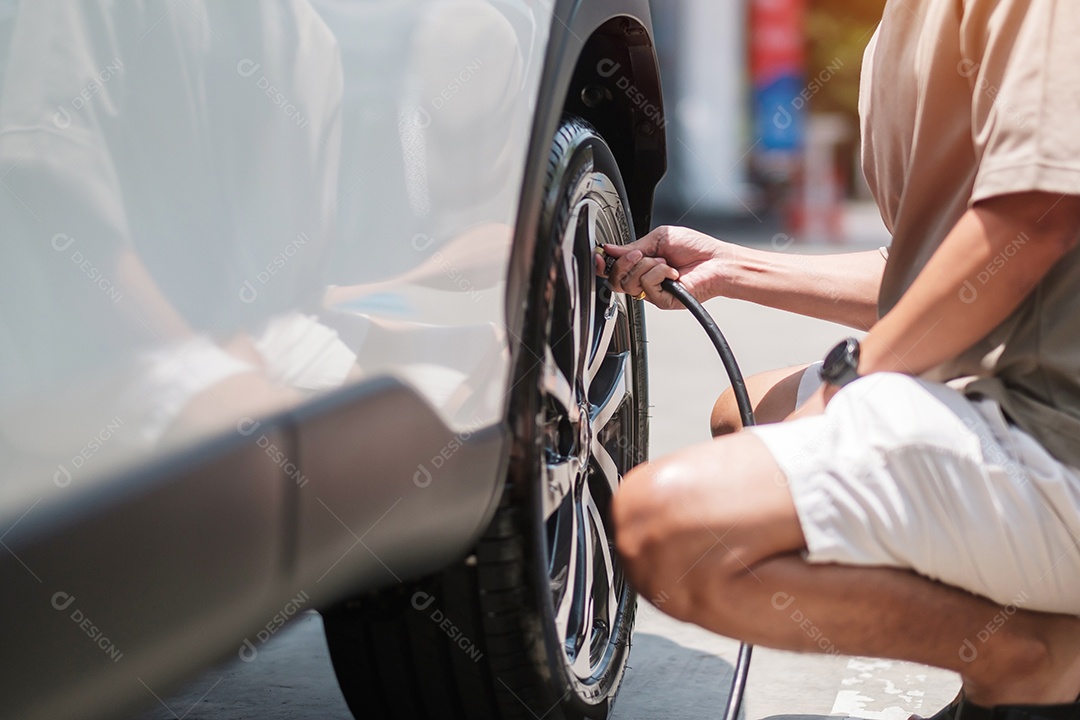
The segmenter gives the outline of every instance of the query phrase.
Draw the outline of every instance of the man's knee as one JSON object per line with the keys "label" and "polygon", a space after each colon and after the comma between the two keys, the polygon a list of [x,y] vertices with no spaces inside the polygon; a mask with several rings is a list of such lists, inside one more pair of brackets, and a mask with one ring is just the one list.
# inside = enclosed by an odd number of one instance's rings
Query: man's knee
{"label": "man's knee", "polygon": [[616,534],[616,547],[631,584],[645,597],[670,596],[672,583],[663,570],[674,548],[671,541],[676,534],[678,507],[677,492],[665,484],[675,470],[662,462],[639,466],[626,475],[614,500],[613,512]]}
{"label": "man's knee", "polygon": [[656,484],[653,477],[656,465],[646,464],[634,468],[623,479],[618,492],[613,499],[612,513],[615,529],[617,552],[632,584],[643,595],[652,597],[657,594],[651,586],[652,575],[649,565],[662,535],[662,525],[666,522],[667,504],[655,490]]}
{"label": "man's knee", "polygon": [[737,432],[743,428],[741,416],[733,390],[729,387],[718,398],[713,407],[710,420],[710,429],[713,437],[719,437]]}
{"label": "man's knee", "polygon": [[[755,414],[758,423],[780,422],[795,410],[799,387],[808,366],[797,367],[759,373],[746,379],[746,385]],[[719,397],[714,405],[710,420],[710,428],[714,438],[740,431],[743,427],[742,416],[733,389],[729,387]]]}
{"label": "man's knee", "polygon": [[765,445],[751,434],[738,435],[693,446],[664,459],[636,468],[625,476],[614,499],[613,512],[617,548],[631,584],[647,598],[664,598],[664,611],[680,619],[690,619],[710,605],[710,598],[737,592],[753,566],[764,559],[806,547],[790,491],[775,480],[780,471]]}
{"label": "man's knee", "polygon": [[734,556],[727,545],[716,541],[739,523],[740,517],[720,518],[712,517],[707,525],[695,512],[696,494],[693,485],[696,479],[688,476],[688,468],[678,463],[661,463],[639,466],[625,477],[613,506],[617,550],[632,586],[646,598],[664,598],[664,611],[678,618],[688,619],[695,602],[695,580],[685,576],[703,561],[717,582],[746,568],[740,559]]}

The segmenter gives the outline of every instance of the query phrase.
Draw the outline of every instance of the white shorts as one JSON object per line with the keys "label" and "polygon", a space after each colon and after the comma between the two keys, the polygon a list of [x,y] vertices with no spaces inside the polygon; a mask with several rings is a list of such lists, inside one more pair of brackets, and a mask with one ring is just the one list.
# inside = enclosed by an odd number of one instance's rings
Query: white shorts
{"label": "white shorts", "polygon": [[[1080,615],[1080,472],[1056,460],[1026,433],[1007,422],[995,401],[970,399],[950,387],[899,374],[878,373],[858,380],[837,393],[823,415],[752,428],[776,459],[790,487],[806,543],[809,562],[905,568],[1007,606]],[[803,382],[812,395],[816,369],[812,366]]]}

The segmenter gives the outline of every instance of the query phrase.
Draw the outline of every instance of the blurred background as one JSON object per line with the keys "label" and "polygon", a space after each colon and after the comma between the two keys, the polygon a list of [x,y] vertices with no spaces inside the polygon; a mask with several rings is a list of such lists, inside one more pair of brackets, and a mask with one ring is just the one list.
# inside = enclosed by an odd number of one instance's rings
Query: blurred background
{"label": "blurred background", "polygon": [[885,0],[655,0],[653,12],[664,86],[670,169],[657,195],[657,223],[690,225],[738,241],[754,242],[784,234],[794,243],[863,245],[888,242],[859,167],[858,87],[863,51],[882,15]]}

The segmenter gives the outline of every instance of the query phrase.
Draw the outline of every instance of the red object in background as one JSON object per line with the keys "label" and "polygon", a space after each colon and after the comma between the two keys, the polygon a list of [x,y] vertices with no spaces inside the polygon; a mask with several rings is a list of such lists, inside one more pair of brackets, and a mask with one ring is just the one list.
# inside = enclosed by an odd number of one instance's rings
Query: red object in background
{"label": "red object in background", "polygon": [[750,73],[755,95],[757,162],[764,175],[787,186],[789,195],[781,202],[789,233],[803,242],[842,242],[844,181],[836,162],[835,149],[847,132],[835,118],[810,117],[808,105],[812,94],[807,84],[807,0],[750,0]]}
{"label": "red object in background", "polygon": [[806,38],[805,34],[806,0],[750,0],[750,65],[752,81],[755,86],[767,85],[786,75],[803,75],[806,62]]}
{"label": "red object in background", "polygon": [[806,67],[807,58],[805,28],[806,14],[806,0],[749,0],[749,61],[753,99],[755,136],[759,143],[758,154],[764,165],[773,167],[766,173],[783,179],[790,176],[791,159],[802,149],[805,133],[806,99]]}

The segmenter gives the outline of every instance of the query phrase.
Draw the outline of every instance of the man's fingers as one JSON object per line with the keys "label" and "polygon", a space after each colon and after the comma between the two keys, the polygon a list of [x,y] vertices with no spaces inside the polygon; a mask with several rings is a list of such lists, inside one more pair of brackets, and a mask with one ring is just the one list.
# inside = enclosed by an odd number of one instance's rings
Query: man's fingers
{"label": "man's fingers", "polygon": [[642,279],[645,274],[657,267],[665,265],[664,260],[659,258],[640,258],[625,274],[619,277],[619,283],[623,292],[633,296],[638,296],[644,289],[642,285]]}
{"label": "man's fingers", "polygon": [[645,236],[633,242],[622,245],[614,244],[605,244],[602,246],[605,252],[616,258],[621,258],[635,251],[640,251],[645,257],[654,257],[658,256],[660,234],[658,230],[654,230]]}
{"label": "man's fingers", "polygon": [[637,279],[647,270],[650,259],[646,259],[639,251],[634,251],[617,262],[613,268],[611,277],[615,278],[620,291],[632,295],[638,295],[641,291],[637,284]]}
{"label": "man's fingers", "polygon": [[623,283],[637,263],[643,259],[643,254],[638,250],[633,250],[621,257],[617,258],[614,264],[609,264],[607,268],[607,278],[612,289],[618,292],[628,292],[624,288]]}
{"label": "man's fingers", "polygon": [[666,292],[662,289],[661,284],[665,279],[678,280],[679,274],[675,269],[665,264],[661,263],[647,270],[640,278],[640,284],[648,300],[661,307],[681,307],[678,302],[669,296],[665,299]]}
{"label": "man's fingers", "polygon": [[610,254],[615,257],[622,257],[636,250],[641,252],[646,256],[655,256],[658,248],[658,242],[651,232],[650,234],[633,242],[622,245],[614,244],[604,244],[603,248],[605,252]]}
{"label": "man's fingers", "polygon": [[667,262],[658,255],[661,232],[658,228],[644,237],[630,243],[622,245],[616,244],[606,244],[599,246],[597,255],[605,260],[602,268],[597,262],[597,274],[609,278],[612,288],[618,291],[624,292],[618,284],[618,279],[628,274],[636,263],[643,257],[648,258],[657,258],[663,262]]}
{"label": "man's fingers", "polygon": [[633,244],[622,245],[614,244],[604,244],[602,247],[604,253],[613,257],[618,258],[626,255],[638,248]]}

